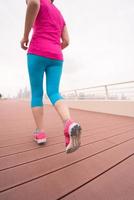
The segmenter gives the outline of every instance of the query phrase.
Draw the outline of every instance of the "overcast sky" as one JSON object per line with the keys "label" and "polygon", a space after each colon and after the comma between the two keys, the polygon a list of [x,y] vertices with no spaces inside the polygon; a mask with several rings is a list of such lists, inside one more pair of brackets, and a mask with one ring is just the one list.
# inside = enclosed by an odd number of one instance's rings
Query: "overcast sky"
{"label": "overcast sky", "polygon": [[[55,4],[61,11],[67,24],[70,37],[70,46],[63,50],[64,58],[64,63],[60,86],[60,91],[87,87],[105,84],[134,80],[134,0],[76,0],[55,0]],[[24,88],[26,85],[30,90],[30,86],[27,68],[26,57],[26,52],[20,48],[20,42],[23,32],[26,7],[25,0],[13,0],[15,1],[7,0],[1,0],[0,11],[0,92],[4,95],[14,95],[18,92],[19,88]],[[44,90],[45,88],[45,75],[44,77]]]}

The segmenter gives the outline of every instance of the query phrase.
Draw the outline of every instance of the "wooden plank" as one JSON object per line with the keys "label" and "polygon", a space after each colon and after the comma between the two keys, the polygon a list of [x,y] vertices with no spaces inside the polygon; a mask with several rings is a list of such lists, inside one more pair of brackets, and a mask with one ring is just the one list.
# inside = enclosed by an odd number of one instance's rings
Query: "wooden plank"
{"label": "wooden plank", "polygon": [[[92,137],[95,141],[95,136],[97,141],[97,139],[100,139],[106,137],[106,135],[110,137],[110,136],[118,134],[122,134],[128,131],[132,131],[133,133],[134,128],[134,124],[132,125],[124,128],[124,127],[121,128],[119,127],[115,129],[111,127],[107,128],[106,127],[101,129],[97,130],[95,128],[92,130],[84,130],[83,133],[83,138],[85,141],[84,137],[90,137],[92,142]],[[0,157],[1,157],[14,154],[15,153],[19,153],[25,151],[33,150],[37,148],[36,144],[35,143],[32,138],[32,133],[31,136],[31,141],[24,143],[21,144],[21,140],[20,139],[20,143],[15,145],[16,144],[9,146],[11,145],[1,148],[0,149]],[[48,135],[48,143],[45,145],[48,146],[59,143],[64,143],[63,129],[61,131],[59,127],[59,131],[56,132],[59,132],[59,136],[57,136],[53,137]],[[107,133],[104,132],[108,131],[107,132]],[[100,138],[97,137],[99,136]]]}
{"label": "wooden plank", "polygon": [[134,198],[134,154],[133,156],[127,159],[123,162],[118,165],[107,172],[88,183],[70,194],[63,198],[61,199],[64,200],[75,200],[90,199],[88,198],[95,200],[133,200]]}
{"label": "wooden plank", "polygon": [[[19,153],[13,155],[0,158],[0,170],[4,170],[3,169],[12,167],[18,165],[20,165],[26,162],[31,162],[35,160],[44,158],[50,156],[55,155],[53,154],[61,153],[65,151],[65,146],[61,139],[61,143],[59,140],[59,144],[51,145],[53,144],[50,139],[50,141],[48,141],[48,145],[38,147],[35,143],[35,145],[34,149],[29,151],[25,151],[21,153],[17,154]],[[88,137],[83,137],[82,140],[82,146],[83,146],[97,142],[105,140],[109,141],[111,143],[115,144],[115,140],[118,142],[124,141],[134,136],[133,131],[125,131],[119,134],[117,134],[113,135],[113,133],[109,133],[109,135],[106,130],[105,132],[101,133],[103,134],[92,135]],[[83,134],[84,136],[84,133]],[[58,144],[58,141],[57,142]]]}
{"label": "wooden plank", "polygon": [[[52,165],[55,169],[55,172],[49,174],[36,179],[21,185],[8,190],[0,194],[0,198],[3,200],[7,200],[10,196],[10,200],[15,200],[19,198],[22,200],[25,199],[29,199],[31,195],[33,200],[38,198],[40,200],[44,197],[45,192],[45,198],[49,200],[57,199],[72,191],[83,184],[97,176],[106,170],[119,162],[134,152],[134,139],[106,151],[100,153],[88,158],[83,159],[77,163],[75,159],[79,160],[79,155],[75,154],[69,155],[57,155],[55,159],[51,159],[43,164],[45,165],[40,165],[39,170],[34,163],[31,167],[26,166],[18,175],[21,176],[31,177],[34,172],[38,172],[43,171],[47,169],[48,174]],[[98,146],[98,144],[92,144],[92,147],[90,147],[90,151],[94,152]],[[87,152],[87,148],[86,148],[79,152],[79,154],[82,154],[82,159]],[[72,159],[72,164],[75,160],[75,163],[70,165],[63,168],[63,166],[70,162]],[[12,181],[14,177],[16,181],[18,177],[17,173],[13,173]],[[56,171],[56,163],[60,166],[62,166],[62,168]],[[6,173],[4,178],[0,180],[6,181]],[[9,184],[12,184],[11,180]],[[2,185],[4,185],[4,181],[3,183]]]}
{"label": "wooden plank", "polygon": [[[31,198],[41,200],[39,199],[55,200],[60,198],[79,188],[81,186],[112,167],[126,157],[130,155],[134,152],[134,141],[132,140],[134,131],[134,119],[129,117],[116,116],[108,114],[104,114],[71,109],[71,113],[73,118],[79,121],[84,129],[84,134],[82,138],[82,147],[76,152],[70,155],[66,155],[64,151],[64,138],[61,131],[63,126],[57,114],[52,106],[45,105],[44,110],[45,112],[46,128],[49,132],[50,138],[45,148],[35,146],[37,145],[30,140],[30,132],[34,126],[34,124],[28,102],[18,101],[9,101],[2,104],[0,102],[0,119],[1,123],[0,128],[1,143],[0,154],[2,156],[12,154],[14,155],[1,158],[0,163],[1,170],[0,177],[0,189],[5,191],[0,194],[0,199],[5,200],[9,199],[14,200],[19,198],[21,200],[26,199],[31,200]],[[48,122],[53,121],[54,127],[58,131],[57,135]],[[12,115],[12,119],[9,122],[7,128],[7,118]],[[15,128],[19,129],[22,127],[19,135]],[[23,131],[24,137],[20,137]],[[10,145],[7,147],[1,147],[5,145]],[[16,111],[16,115],[14,115],[14,110]],[[9,169],[4,170],[7,166]],[[59,131],[61,135],[58,137]],[[26,128],[29,132],[27,134]],[[6,127],[6,131],[3,127]],[[119,136],[113,136],[117,134]],[[24,144],[21,144],[22,140]],[[129,141],[122,143],[127,140]],[[115,144],[116,146],[112,148]],[[59,142],[59,144],[55,143]]]}

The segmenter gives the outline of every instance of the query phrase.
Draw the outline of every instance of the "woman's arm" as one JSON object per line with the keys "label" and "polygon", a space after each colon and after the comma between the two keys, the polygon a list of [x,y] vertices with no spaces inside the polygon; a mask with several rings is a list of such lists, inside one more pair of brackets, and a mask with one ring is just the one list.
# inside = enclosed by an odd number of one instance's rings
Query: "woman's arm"
{"label": "woman's arm", "polygon": [[25,21],[25,24],[23,37],[20,43],[21,43],[21,48],[25,50],[29,47],[27,47],[29,39],[27,38],[29,38],[29,34],[36,18],[39,11],[40,5],[40,1],[38,0],[26,0],[27,6]]}
{"label": "woman's arm", "polygon": [[69,36],[67,28],[67,27],[65,24],[61,37],[62,41],[61,46],[62,49],[66,48],[69,44]]}

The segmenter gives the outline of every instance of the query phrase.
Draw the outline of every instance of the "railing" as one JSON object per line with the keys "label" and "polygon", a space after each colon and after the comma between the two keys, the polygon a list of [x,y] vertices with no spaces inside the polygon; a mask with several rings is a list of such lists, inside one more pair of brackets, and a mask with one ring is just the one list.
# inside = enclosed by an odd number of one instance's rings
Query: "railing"
{"label": "railing", "polygon": [[112,84],[103,85],[91,87],[78,89],[65,91],[61,92],[61,95],[66,99],[85,99],[100,100],[98,99],[105,100],[134,100],[134,81],[127,81],[129,82],[124,82]]}
{"label": "railing", "polygon": [[[66,99],[71,99],[75,100],[79,99],[99,100],[133,100],[134,102],[134,81],[127,81],[129,82],[124,82],[116,83],[112,84],[102,85],[91,87],[78,89],[65,91],[61,92],[61,95]],[[16,98],[29,99],[31,94],[31,93],[28,89],[24,89],[24,91],[21,90],[17,96],[13,98]],[[44,98],[48,98],[46,94],[44,94]]]}

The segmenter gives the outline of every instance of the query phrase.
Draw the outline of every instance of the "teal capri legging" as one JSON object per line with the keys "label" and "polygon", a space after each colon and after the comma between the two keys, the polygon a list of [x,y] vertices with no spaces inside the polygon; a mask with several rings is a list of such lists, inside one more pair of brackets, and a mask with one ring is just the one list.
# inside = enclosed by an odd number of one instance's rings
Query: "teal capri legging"
{"label": "teal capri legging", "polygon": [[59,90],[59,88],[62,71],[63,65],[63,61],[49,58],[43,56],[39,56],[34,54],[28,53],[27,56],[27,61],[29,77],[30,81],[31,91],[31,107],[42,106],[44,105],[43,100],[43,83],[44,71],[46,75],[46,92],[52,104],[54,105],[56,101],[64,98],[60,95]]}

